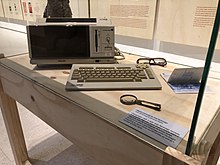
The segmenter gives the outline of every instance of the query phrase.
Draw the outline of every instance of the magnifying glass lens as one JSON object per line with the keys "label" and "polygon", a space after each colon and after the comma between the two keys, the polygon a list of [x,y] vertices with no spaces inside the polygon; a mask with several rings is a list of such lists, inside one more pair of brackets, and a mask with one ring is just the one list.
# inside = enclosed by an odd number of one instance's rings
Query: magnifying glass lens
{"label": "magnifying glass lens", "polygon": [[127,105],[131,104],[135,104],[137,99],[136,97],[132,96],[125,96],[121,98],[121,101],[125,104],[129,104]]}
{"label": "magnifying glass lens", "polygon": [[160,111],[161,107],[161,105],[156,103],[151,102],[143,100],[139,100],[136,96],[127,94],[126,95],[122,95],[120,98],[120,102],[126,105],[131,105],[136,104],[141,105],[146,107],[156,109],[154,110]]}

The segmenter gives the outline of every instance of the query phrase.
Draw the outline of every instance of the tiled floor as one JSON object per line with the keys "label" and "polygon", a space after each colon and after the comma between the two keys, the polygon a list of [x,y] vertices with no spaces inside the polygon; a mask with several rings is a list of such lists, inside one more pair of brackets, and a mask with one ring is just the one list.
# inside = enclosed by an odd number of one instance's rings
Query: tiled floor
{"label": "tiled floor", "polygon": [[[73,144],[46,124],[30,112],[26,110],[22,105],[18,105],[23,129],[29,156],[33,165],[100,165],[96,161],[80,150],[80,148]],[[15,165],[15,164],[10,146],[2,116],[0,111],[0,165]],[[218,164],[220,165],[220,160]]]}
{"label": "tiled floor", "polygon": [[[68,140],[54,130],[30,112],[26,110],[22,105],[18,105],[23,129],[29,156],[33,165],[100,165],[96,161],[80,150],[80,148],[73,144]],[[0,113],[0,165],[15,165],[15,164],[8,138],[3,120],[1,110]]]}

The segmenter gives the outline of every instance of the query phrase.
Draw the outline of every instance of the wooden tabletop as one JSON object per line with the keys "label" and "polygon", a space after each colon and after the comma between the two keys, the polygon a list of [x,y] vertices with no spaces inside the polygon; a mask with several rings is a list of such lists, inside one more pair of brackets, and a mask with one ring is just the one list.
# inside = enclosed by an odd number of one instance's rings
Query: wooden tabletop
{"label": "wooden tabletop", "polygon": [[[174,68],[181,67],[185,67],[180,65],[171,63],[164,67],[156,66],[152,66],[153,69],[162,85],[162,90],[134,90],[112,91],[75,91],[69,92],[65,91],[65,85],[70,69],[37,69],[35,65],[30,65],[28,54],[27,54],[1,59],[1,65],[6,68],[21,75],[25,78],[39,85],[43,86],[52,92],[62,96],[65,99],[70,100],[77,105],[98,116],[116,126],[128,132],[133,136],[146,142],[154,145],[161,149],[165,149],[166,146],[147,136],[119,122],[120,119],[135,108],[139,108],[151,114],[168,120],[190,129],[193,114],[197,97],[197,94],[175,94],[167,84],[161,77],[160,74],[164,72],[171,72]],[[215,73],[210,73],[210,77],[207,82],[208,90],[204,95],[203,103],[202,103],[200,115],[195,136],[195,144],[197,144],[203,136],[207,128],[211,122],[219,106],[220,90],[219,79],[219,75]],[[135,105],[129,106],[121,104],[119,100],[120,96],[124,94],[133,94],[142,99],[162,104],[162,108],[160,112],[154,111],[148,108]],[[126,60],[118,61],[121,63],[134,63],[139,56],[126,55]],[[188,138],[188,134],[176,149],[184,153]],[[0,72],[3,78],[2,81],[4,81],[4,72]],[[27,105],[30,100],[26,99]],[[23,85],[19,83],[15,85]]]}
{"label": "wooden tabletop", "polygon": [[[160,117],[176,123],[185,127],[190,128],[195,105],[197,97],[197,94],[175,94],[167,84],[161,77],[160,74],[164,72],[170,72],[177,67],[185,67],[177,64],[169,63],[166,67],[152,66],[153,69],[162,85],[162,90],[133,90],[111,91],[75,91],[69,92],[65,91],[65,85],[70,69],[37,69],[35,65],[30,65],[28,54],[20,55],[0,60],[2,64],[29,79],[36,82],[57,93],[83,107],[89,111],[95,114],[119,127],[124,129],[132,134],[157,146],[165,150],[166,146],[130,128],[119,122],[120,119],[135,108],[140,108],[145,111],[158,117]],[[209,78],[207,85],[209,89],[204,95],[204,100],[202,104],[200,115],[197,128],[195,135],[195,143],[197,143],[203,135],[206,129],[211,121],[217,110],[219,105],[218,99],[220,95],[219,80],[217,79]],[[162,108],[160,112],[154,111],[148,108],[135,105],[128,106],[120,103],[119,99],[122,94],[134,94],[139,98],[162,104]],[[126,56],[126,60],[118,61],[121,63],[134,63],[139,56]],[[177,149],[184,152],[186,146],[187,136],[186,136]],[[4,73],[2,73],[2,74],[4,78]]]}

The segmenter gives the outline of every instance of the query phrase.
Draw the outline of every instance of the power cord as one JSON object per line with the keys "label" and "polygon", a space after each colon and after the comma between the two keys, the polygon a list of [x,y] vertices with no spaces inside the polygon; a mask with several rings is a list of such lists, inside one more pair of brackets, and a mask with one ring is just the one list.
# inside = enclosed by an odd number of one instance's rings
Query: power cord
{"label": "power cord", "polygon": [[115,51],[115,56],[114,56],[116,60],[124,60],[125,58],[124,54],[116,47],[115,48],[114,53]]}

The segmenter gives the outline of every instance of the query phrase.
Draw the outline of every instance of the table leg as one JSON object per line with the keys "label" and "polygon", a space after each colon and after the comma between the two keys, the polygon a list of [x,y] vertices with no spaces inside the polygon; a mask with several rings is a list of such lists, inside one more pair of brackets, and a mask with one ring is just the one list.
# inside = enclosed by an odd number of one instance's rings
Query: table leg
{"label": "table leg", "polygon": [[189,156],[182,153],[181,152],[174,149],[170,147],[167,147],[165,150],[163,158],[163,165],[201,165],[201,162]]}
{"label": "table leg", "polygon": [[215,165],[219,162],[218,161],[220,154],[220,132],[218,132],[218,135],[215,141],[214,140],[214,144],[213,144],[209,153],[206,165]]}
{"label": "table leg", "polygon": [[5,93],[4,93],[1,81],[0,79],[0,104],[3,117],[8,135],[9,139],[12,149],[14,155],[15,161],[17,165],[23,165],[28,159],[27,149],[26,146],[22,129],[18,111],[16,103],[14,99],[13,99]]}

